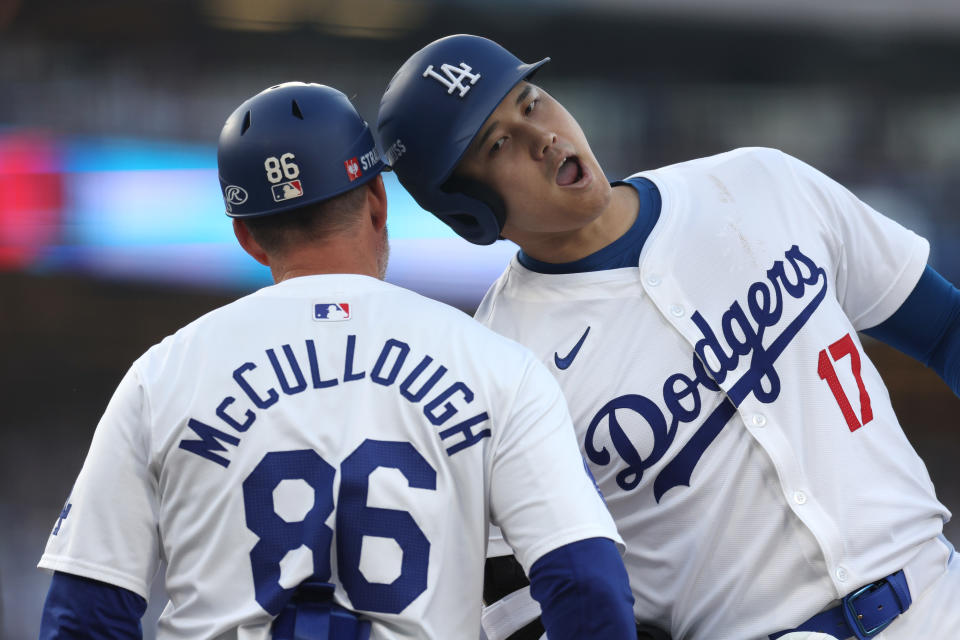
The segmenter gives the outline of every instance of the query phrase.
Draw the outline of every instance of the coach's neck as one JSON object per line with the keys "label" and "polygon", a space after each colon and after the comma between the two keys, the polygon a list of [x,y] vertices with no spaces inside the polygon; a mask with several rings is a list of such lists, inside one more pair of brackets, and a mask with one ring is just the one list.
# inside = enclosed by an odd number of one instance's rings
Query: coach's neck
{"label": "coach's neck", "polygon": [[275,284],[296,277],[323,274],[359,274],[383,279],[386,269],[388,251],[386,224],[387,212],[385,191],[381,182],[378,178],[361,187],[368,191],[360,212],[352,224],[329,234],[324,237],[290,243],[281,251],[268,252],[259,244],[242,219],[235,218],[233,224],[236,237],[244,250],[260,263],[269,267]]}

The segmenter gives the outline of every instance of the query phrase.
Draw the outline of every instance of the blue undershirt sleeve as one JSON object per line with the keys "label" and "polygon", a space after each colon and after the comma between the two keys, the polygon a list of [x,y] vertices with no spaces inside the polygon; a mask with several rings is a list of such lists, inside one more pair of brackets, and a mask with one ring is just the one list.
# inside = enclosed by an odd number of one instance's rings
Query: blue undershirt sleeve
{"label": "blue undershirt sleeve", "polygon": [[877,326],[863,331],[868,335],[884,342],[928,366],[944,379],[956,395],[960,396],[960,291],[928,265],[914,289],[898,310],[889,318]]}
{"label": "blue undershirt sleeve", "polygon": [[40,640],[142,640],[141,619],[147,608],[146,599],[126,589],[106,583],[62,572],[54,572],[42,614]]}
{"label": "blue undershirt sleeve", "polygon": [[615,543],[607,538],[591,538],[560,547],[546,554],[536,561],[530,570],[531,596],[540,603],[542,611],[541,620],[550,640],[556,640],[601,638],[605,640],[636,640],[636,625],[633,613],[633,599],[626,571]]}

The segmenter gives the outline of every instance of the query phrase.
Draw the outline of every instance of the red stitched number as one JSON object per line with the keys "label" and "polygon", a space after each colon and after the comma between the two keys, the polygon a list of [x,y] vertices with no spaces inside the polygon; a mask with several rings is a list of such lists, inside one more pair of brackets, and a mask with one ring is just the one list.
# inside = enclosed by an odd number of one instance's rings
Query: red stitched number
{"label": "red stitched number", "polygon": [[[819,352],[818,365],[818,373],[820,378],[826,381],[840,408],[851,432],[870,422],[873,418],[872,408],[869,395],[865,388],[861,375],[861,362],[860,355],[850,333]],[[833,364],[849,354],[851,369],[859,390],[860,398],[860,419],[859,421],[840,382]]]}

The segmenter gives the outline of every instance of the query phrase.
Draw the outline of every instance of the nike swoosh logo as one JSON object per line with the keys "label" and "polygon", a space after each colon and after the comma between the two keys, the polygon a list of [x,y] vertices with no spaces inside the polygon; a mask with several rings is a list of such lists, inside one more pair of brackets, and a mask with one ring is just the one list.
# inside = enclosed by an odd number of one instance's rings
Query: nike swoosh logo
{"label": "nike swoosh logo", "polygon": [[572,363],[582,346],[590,330],[589,325],[587,328],[571,351],[565,356],[561,358],[556,351],[554,355],[554,360],[555,364],[559,369],[564,370],[568,368]]}

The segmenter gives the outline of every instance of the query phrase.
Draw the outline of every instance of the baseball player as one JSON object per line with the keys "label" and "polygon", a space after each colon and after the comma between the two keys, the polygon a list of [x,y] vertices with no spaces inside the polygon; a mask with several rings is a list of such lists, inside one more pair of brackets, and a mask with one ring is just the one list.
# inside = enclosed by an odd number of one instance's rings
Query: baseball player
{"label": "baseball player", "polygon": [[551,636],[563,638],[632,638],[632,598],[617,544],[623,544],[581,457],[560,387],[528,350],[486,329],[461,312],[381,281],[386,265],[386,198],[372,133],[343,93],[319,84],[287,83],[265,90],[243,103],[227,120],[220,135],[218,157],[222,193],[239,242],[252,257],[270,268],[276,283],[203,316],[148,350],[125,375],[96,430],[87,459],[48,542],[39,567],[55,571],[44,610],[41,637],[137,638],[153,576],[163,560],[169,601],[159,621],[158,638],[327,639],[478,638],[480,626],[482,580],[489,522],[499,525],[525,570]]}
{"label": "baseball player", "polygon": [[[420,204],[476,245],[508,237],[522,248],[478,307],[478,320],[531,348],[558,378],[568,401],[582,450],[627,544],[626,559],[638,620],[648,625],[647,636],[695,640],[774,639],[792,631],[892,640],[960,638],[960,566],[941,530],[951,514],[937,499],[927,471],[900,428],[883,381],[862,348],[859,330],[885,341],[928,364],[960,393],[960,292],[927,265],[928,242],[875,211],[824,174],[776,149],[747,148],[640,173],[609,184],[575,118],[529,77],[549,59],[527,65],[490,39],[458,34],[435,41],[411,56],[396,73],[381,100],[378,127],[381,144],[401,182]],[[535,617],[535,604],[521,590],[484,617],[493,626],[505,611],[515,622],[497,627],[501,638]]]}

